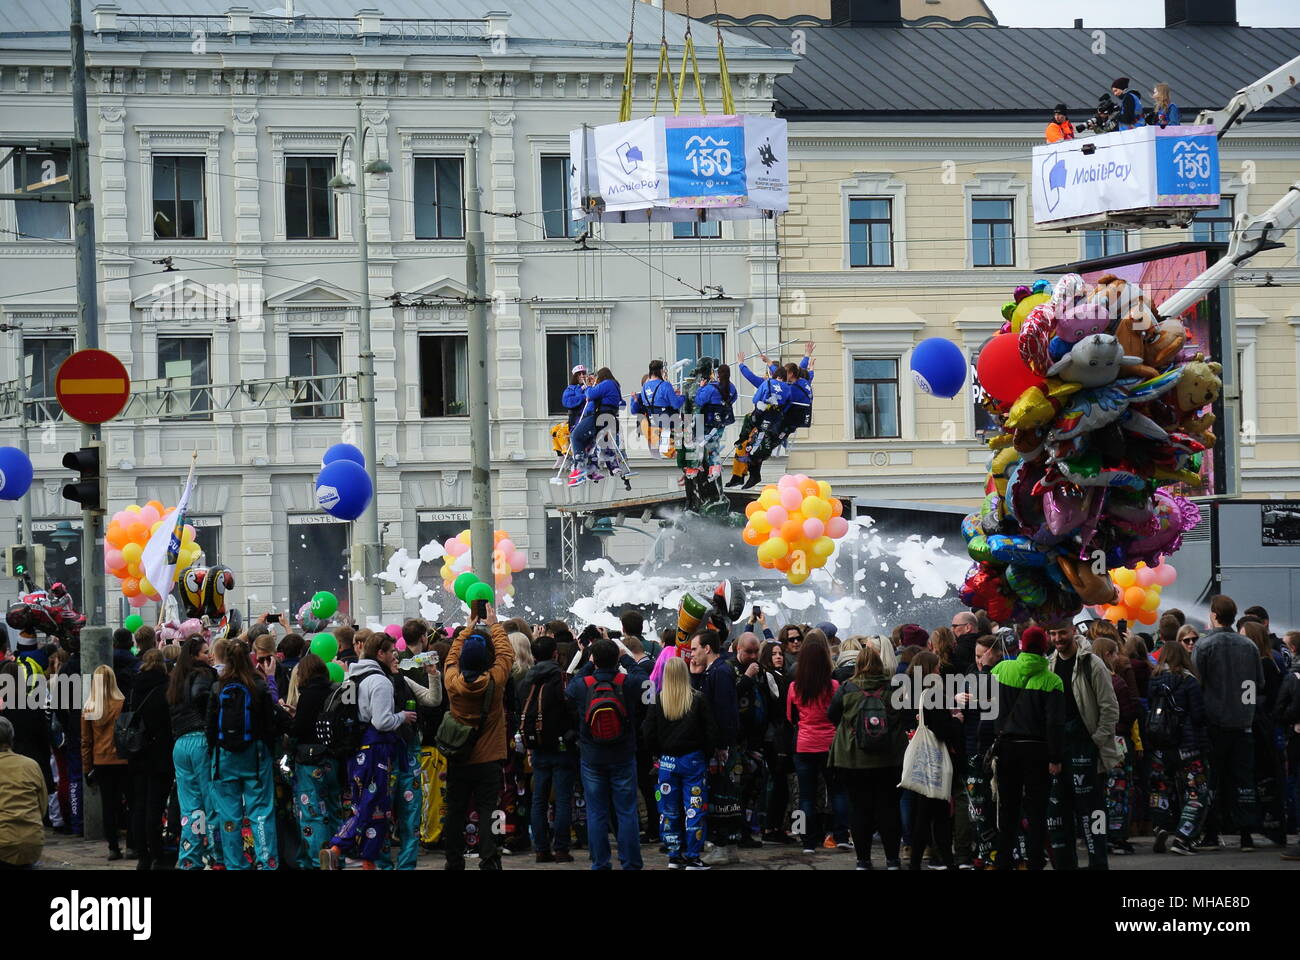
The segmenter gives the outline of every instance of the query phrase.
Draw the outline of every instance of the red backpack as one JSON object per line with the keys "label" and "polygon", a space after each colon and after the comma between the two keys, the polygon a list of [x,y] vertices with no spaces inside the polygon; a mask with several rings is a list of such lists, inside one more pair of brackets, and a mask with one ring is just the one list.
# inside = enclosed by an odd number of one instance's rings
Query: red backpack
{"label": "red backpack", "polygon": [[586,676],[585,682],[589,695],[584,720],[594,742],[601,744],[613,743],[622,739],[627,732],[629,722],[627,709],[621,693],[625,677],[622,673],[616,673],[612,680],[599,680],[593,675]]}

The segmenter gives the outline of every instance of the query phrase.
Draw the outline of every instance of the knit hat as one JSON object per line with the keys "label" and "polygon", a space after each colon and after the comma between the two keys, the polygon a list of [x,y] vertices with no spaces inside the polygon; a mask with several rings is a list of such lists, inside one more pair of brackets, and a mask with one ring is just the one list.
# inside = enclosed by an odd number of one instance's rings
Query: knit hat
{"label": "knit hat", "polygon": [[1059,113],[1063,115],[1068,115],[1068,111],[1064,103],[1058,103],[1054,106],[1053,113]]}
{"label": "knit hat", "polygon": [[905,624],[901,629],[900,634],[900,638],[902,646],[912,646],[927,647],[929,636],[928,632],[918,625],[914,624]]}
{"label": "knit hat", "polygon": [[1025,629],[1020,638],[1020,652],[1042,655],[1046,653],[1048,644],[1047,633],[1041,628],[1034,625]]}
{"label": "knit hat", "polygon": [[821,630],[826,636],[828,640],[834,640],[837,636],[837,627],[832,622],[821,622],[816,624],[816,629]]}
{"label": "knit hat", "polygon": [[466,680],[472,682],[488,669],[490,662],[488,643],[486,638],[482,634],[475,632],[466,637],[461,650],[458,664],[461,673]]}
{"label": "knit hat", "polygon": [[1121,90],[1127,90],[1131,81],[1126,77],[1121,77],[1115,79],[1112,83],[1112,88],[1117,88]]}

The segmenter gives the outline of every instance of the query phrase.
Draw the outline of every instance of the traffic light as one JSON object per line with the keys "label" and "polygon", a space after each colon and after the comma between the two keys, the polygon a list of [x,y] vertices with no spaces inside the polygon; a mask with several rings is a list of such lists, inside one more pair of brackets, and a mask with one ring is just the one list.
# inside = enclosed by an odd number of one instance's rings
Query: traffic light
{"label": "traffic light", "polygon": [[84,510],[104,513],[107,501],[107,480],[103,452],[103,442],[91,440],[90,445],[64,455],[62,462],[64,466],[80,473],[79,482],[66,484],[63,489],[63,498],[80,504]]}
{"label": "traffic light", "polygon": [[5,576],[21,579],[27,578],[35,588],[44,587],[45,548],[41,545],[14,545],[5,549]]}

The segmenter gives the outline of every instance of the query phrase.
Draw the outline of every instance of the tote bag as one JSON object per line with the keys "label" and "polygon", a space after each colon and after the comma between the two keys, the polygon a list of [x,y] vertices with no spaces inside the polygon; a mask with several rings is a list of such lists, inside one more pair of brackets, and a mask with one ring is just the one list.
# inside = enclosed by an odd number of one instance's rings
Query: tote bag
{"label": "tote bag", "polygon": [[900,787],[932,799],[946,799],[950,797],[953,772],[952,763],[947,751],[925,724],[923,709],[918,711],[918,726],[905,752]]}

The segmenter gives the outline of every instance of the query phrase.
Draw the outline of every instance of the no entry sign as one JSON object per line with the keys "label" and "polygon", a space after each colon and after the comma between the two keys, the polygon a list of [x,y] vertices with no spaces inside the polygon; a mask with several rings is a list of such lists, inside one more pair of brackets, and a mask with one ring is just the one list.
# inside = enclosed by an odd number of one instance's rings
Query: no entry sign
{"label": "no entry sign", "polygon": [[99,349],[84,349],[71,354],[59,367],[55,378],[56,397],[63,410],[72,418],[87,424],[98,424],[110,420],[121,412],[129,397],[130,381],[127,370],[115,355]]}

